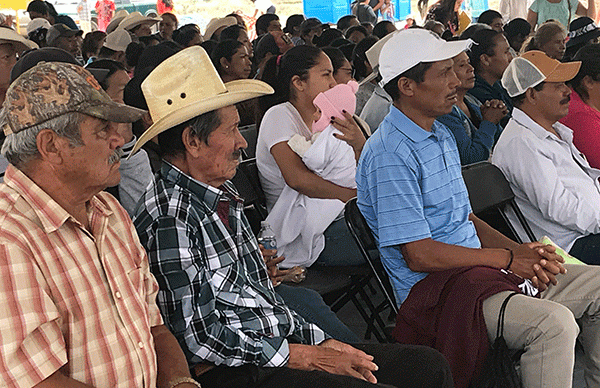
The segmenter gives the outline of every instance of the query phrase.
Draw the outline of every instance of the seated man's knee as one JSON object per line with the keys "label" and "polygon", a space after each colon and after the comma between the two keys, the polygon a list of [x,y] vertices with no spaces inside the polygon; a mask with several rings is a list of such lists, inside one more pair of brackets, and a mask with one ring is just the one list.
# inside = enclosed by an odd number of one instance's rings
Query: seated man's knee
{"label": "seated man's knee", "polygon": [[565,344],[570,343],[574,344],[579,333],[579,327],[572,312],[565,306],[557,304],[555,309],[554,309],[546,316],[544,327],[544,336],[553,340],[560,339]]}

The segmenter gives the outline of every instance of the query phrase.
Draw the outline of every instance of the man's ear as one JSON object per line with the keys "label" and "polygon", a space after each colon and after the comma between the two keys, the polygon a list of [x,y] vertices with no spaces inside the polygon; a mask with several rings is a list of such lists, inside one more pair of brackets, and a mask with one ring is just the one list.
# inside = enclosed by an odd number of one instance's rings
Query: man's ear
{"label": "man's ear", "polygon": [[36,143],[41,159],[52,164],[61,164],[63,160],[63,156],[62,154],[65,148],[71,148],[68,140],[61,137],[52,130],[50,129],[42,129],[36,137]]}
{"label": "man's ear", "polygon": [[413,96],[415,92],[416,83],[415,81],[405,77],[401,77],[398,81],[398,87],[400,94],[402,94],[408,96]]}
{"label": "man's ear", "polygon": [[486,54],[481,54],[480,57],[480,63],[486,66],[489,66],[490,64],[490,56]]}
{"label": "man's ear", "polygon": [[195,158],[199,157],[202,151],[203,146],[207,146],[204,142],[195,136],[191,132],[191,126],[188,126],[183,130],[182,135],[182,141],[186,150],[191,156]]}
{"label": "man's ear", "polygon": [[226,58],[223,57],[219,59],[220,64],[222,69],[228,69],[230,64],[229,63]]}
{"label": "man's ear", "polygon": [[532,105],[536,105],[537,103],[537,97],[538,99],[537,91],[533,88],[528,88],[525,93],[526,100],[528,100]]}

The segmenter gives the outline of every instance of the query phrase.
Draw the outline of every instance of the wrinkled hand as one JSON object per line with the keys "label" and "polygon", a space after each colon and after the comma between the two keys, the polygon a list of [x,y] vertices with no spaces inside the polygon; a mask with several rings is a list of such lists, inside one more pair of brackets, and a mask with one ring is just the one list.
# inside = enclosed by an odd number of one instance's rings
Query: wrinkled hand
{"label": "wrinkled hand", "polygon": [[343,134],[334,133],[335,137],[346,142],[348,144],[354,149],[355,153],[360,154],[366,141],[365,137],[360,128],[350,113],[343,110],[344,119],[337,118],[332,116],[331,119],[331,124]]}
{"label": "wrinkled hand", "polygon": [[[334,374],[350,376],[373,383],[378,382],[372,372],[378,370],[377,365],[373,363],[373,357],[346,344],[330,342],[336,340],[329,340],[324,342],[319,346],[315,346],[295,344],[289,344],[290,354],[290,358],[288,364],[289,368],[305,370],[319,370]],[[339,349],[346,349],[346,351]]]}
{"label": "wrinkled hand", "polygon": [[483,120],[489,121],[495,124],[498,124],[502,118],[508,114],[508,110],[503,102],[499,100],[493,99],[494,100],[489,100],[482,104],[480,108]]}
{"label": "wrinkled hand", "polygon": [[269,250],[265,249],[263,245],[259,243],[259,248],[264,261],[267,267],[267,271],[270,279],[274,287],[278,286],[282,281],[283,277],[290,271],[288,270],[280,270],[277,265],[282,262],[285,258],[282,256],[276,258],[277,250]]}
{"label": "wrinkled hand", "polygon": [[514,259],[510,269],[518,275],[531,280],[534,286],[541,291],[545,290],[549,284],[557,284],[556,275],[567,272],[562,264],[565,260],[554,252],[556,252],[554,247],[550,245],[546,245],[538,242],[522,244],[513,250]]}

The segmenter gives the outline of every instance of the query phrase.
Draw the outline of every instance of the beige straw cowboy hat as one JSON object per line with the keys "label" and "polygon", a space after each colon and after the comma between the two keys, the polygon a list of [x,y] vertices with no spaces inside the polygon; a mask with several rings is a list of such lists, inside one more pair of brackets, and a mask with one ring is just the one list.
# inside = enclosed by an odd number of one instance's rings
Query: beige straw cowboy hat
{"label": "beige straw cowboy hat", "polygon": [[142,24],[146,24],[153,25],[159,22],[162,19],[143,16],[140,12],[136,11],[131,13],[122,20],[118,26],[118,29],[124,29],[128,31]]}
{"label": "beige straw cowboy hat", "polygon": [[12,44],[15,49],[19,52],[21,52],[29,49],[38,48],[38,45],[34,42],[25,38],[13,30],[9,28],[0,28],[0,44]]}
{"label": "beige straw cowboy hat", "polygon": [[129,14],[130,13],[126,10],[123,9],[116,12],[106,29],[106,33],[108,34],[116,30],[119,25]]}
{"label": "beige straw cowboy hat", "polygon": [[181,51],[165,60],[150,73],[141,86],[153,123],[139,138],[132,151],[131,156],[147,142],[159,134],[173,127],[204,113],[274,92],[270,86],[262,81],[246,79],[235,80],[224,84],[218,74],[205,50],[199,46],[192,46]]}

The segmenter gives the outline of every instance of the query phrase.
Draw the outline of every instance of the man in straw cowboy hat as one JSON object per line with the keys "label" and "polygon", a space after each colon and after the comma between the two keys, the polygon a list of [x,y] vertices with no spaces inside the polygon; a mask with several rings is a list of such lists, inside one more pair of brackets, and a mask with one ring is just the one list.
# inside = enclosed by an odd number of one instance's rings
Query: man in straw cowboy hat
{"label": "man in straw cowboy hat", "polygon": [[150,272],[146,254],[127,214],[114,198],[101,190],[119,181],[119,163],[123,139],[117,132],[117,123],[138,120],[144,111],[113,102],[89,72],[79,66],[68,63],[43,62],[24,73],[11,84],[0,117],[0,125],[6,135],[1,151],[10,163],[0,190],[0,266],[4,272],[0,280],[0,298],[3,302],[3,312],[0,318],[0,387],[103,387],[190,388],[198,385],[190,376],[184,356],[174,337],[164,325],[155,301],[158,284]]}
{"label": "man in straw cowboy hat", "polygon": [[119,24],[118,29],[123,29],[127,31],[133,35],[139,37],[146,36],[150,36],[152,33],[151,27],[160,21],[162,19],[143,16],[140,12],[136,11],[130,14],[123,19]]}
{"label": "man in straw cowboy hat", "polygon": [[205,51],[200,47],[190,47],[165,60],[147,77],[142,86],[154,124],[141,136],[136,148],[157,136],[165,162],[139,204],[134,221],[142,242],[148,251],[152,269],[161,286],[158,302],[167,324],[181,344],[193,374],[203,387],[369,387],[377,381],[399,387],[451,387],[446,361],[430,349],[393,344],[352,346],[333,340],[315,325],[307,322],[287,306],[275,291],[258,244],[243,213],[243,202],[229,181],[235,174],[242,151],[247,145],[237,127],[239,119],[235,103],[274,92],[267,84],[254,80],[237,80],[223,84]]}

